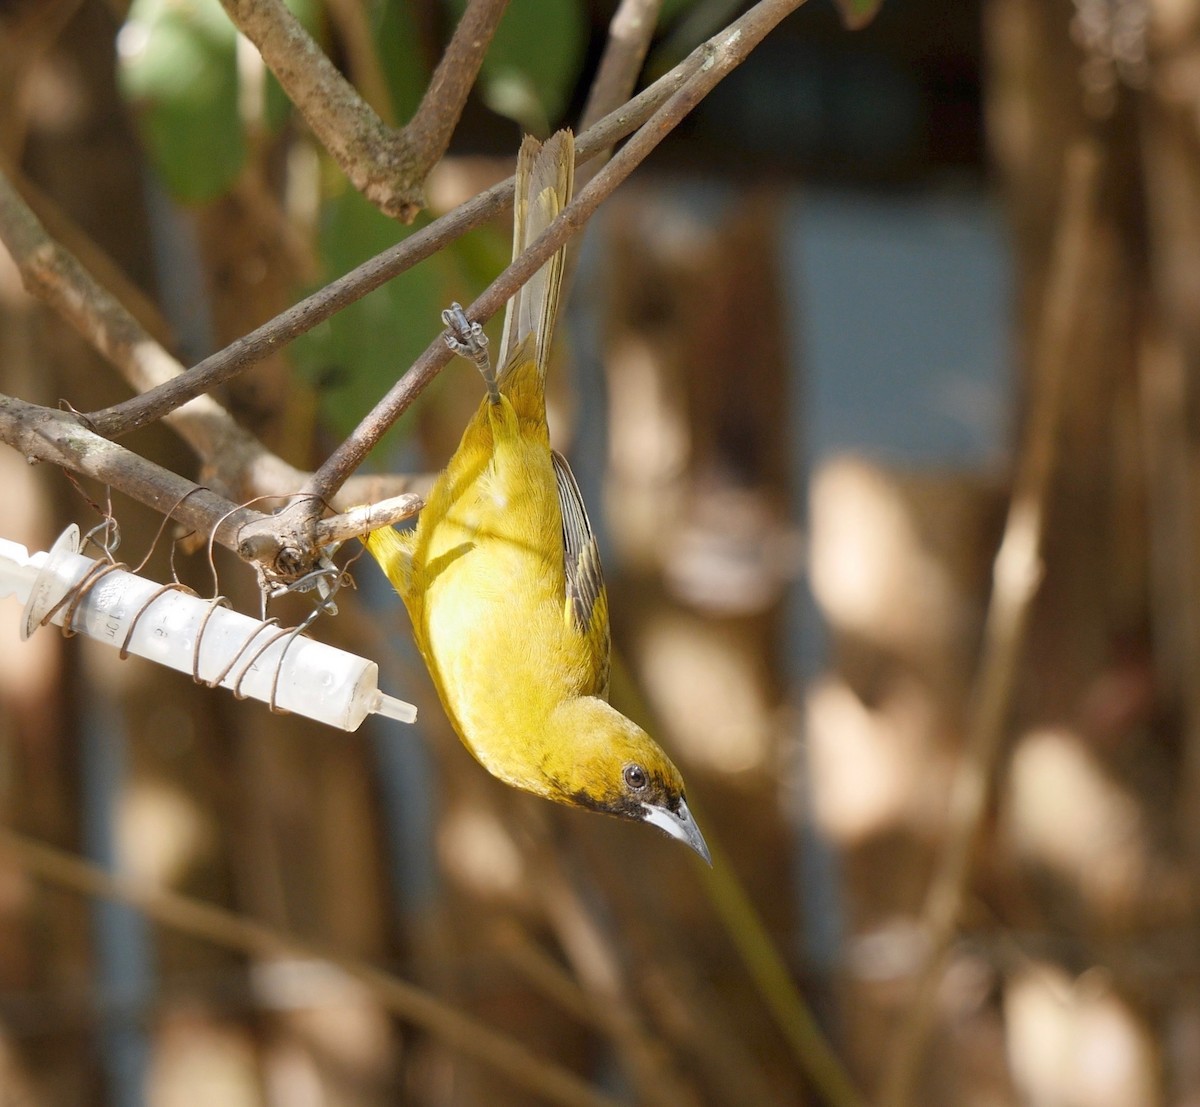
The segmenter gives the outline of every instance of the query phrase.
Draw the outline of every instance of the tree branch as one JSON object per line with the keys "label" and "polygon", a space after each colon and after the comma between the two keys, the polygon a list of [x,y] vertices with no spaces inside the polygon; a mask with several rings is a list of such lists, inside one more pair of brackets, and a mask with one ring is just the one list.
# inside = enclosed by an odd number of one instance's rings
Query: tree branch
{"label": "tree branch", "polygon": [[425,175],[442,156],[447,148],[499,22],[508,5],[508,0],[471,0],[442,56],[419,106],[405,131],[423,166]]}
{"label": "tree branch", "polygon": [[662,0],[621,0],[610,24],[605,48],[588,96],[579,126],[584,131],[629,99],[643,66],[662,6]]}
{"label": "tree branch", "polygon": [[[182,406],[308,329],[495,214],[511,201],[512,179],[497,185],[277,317],[185,373],[157,344],[144,345],[144,337],[110,296],[106,305],[118,322],[116,338],[97,329],[94,316],[81,309],[88,297],[65,300],[60,308],[116,360],[147,373],[146,360],[162,375],[156,384],[148,376],[136,385],[153,384],[146,393],[82,418],[99,436],[114,436],[146,424]],[[584,225],[599,205],[716,84],[746,58],[768,32],[805,0],[764,0],[697,50],[654,85],[580,136],[577,156],[586,160],[646,120],[636,135],[539,238],[471,305],[470,318],[482,321],[491,317],[553,252]],[[439,336],[348,439],[304,485],[296,504],[275,516],[247,519],[244,529],[255,538],[244,555],[267,564],[283,575],[306,571],[318,540],[317,519],[372,447],[448,360],[449,354]],[[34,257],[54,251],[28,236],[29,227],[18,228],[14,256]],[[67,274],[49,282],[48,291],[63,287],[76,290],[89,279],[79,266],[67,264]],[[211,399],[200,407],[222,424],[229,417]]]}
{"label": "tree branch", "polygon": [[73,415],[0,394],[0,437],[31,461],[45,461],[93,478],[116,489],[164,515],[169,515],[202,534],[214,534],[217,543],[237,551],[240,530],[249,523],[271,520],[257,512],[240,506],[82,427]]}
{"label": "tree branch", "polygon": [[[72,253],[53,240],[9,180],[0,173],[0,238],[9,250],[27,289],[65,317],[136,389],[148,389],[177,377],[184,369],[78,261]],[[166,415],[167,424],[197,453],[218,492],[245,500],[267,497],[291,498],[303,484],[308,474],[287,464],[241,426],[211,397],[201,395]],[[386,505],[376,504],[363,530],[406,519],[420,509],[420,497],[410,491],[411,478],[364,477],[344,489],[342,502],[349,503],[402,493]],[[272,517],[256,514],[247,531],[254,538],[252,558],[274,573],[281,572],[280,555],[295,543],[295,535],[273,529]],[[356,535],[353,525],[368,518],[359,511],[324,521],[318,529],[320,546]],[[184,501],[188,513],[199,511],[202,524],[174,515],[207,534],[232,505],[224,499],[209,512],[190,492]],[[150,502],[110,474],[108,484],[145,502]],[[163,497],[176,504],[181,488],[163,489]],[[17,442],[0,429],[0,438],[17,447]],[[50,411],[58,419],[72,421],[70,414]]]}
{"label": "tree branch", "polygon": [[[641,72],[661,10],[662,0],[621,0],[611,20],[605,48],[588,96],[580,123],[580,129],[585,130],[629,98]],[[575,176],[575,187],[581,190],[611,158],[612,150],[610,146],[600,151],[599,155],[585,166],[578,167]],[[571,244],[566,256],[562,296],[565,301],[574,282],[580,243]]]}
{"label": "tree branch", "polygon": [[87,897],[100,897],[132,906],[163,927],[253,957],[323,962],[360,983],[376,1003],[396,1016],[438,1038],[458,1052],[505,1075],[516,1086],[561,1107],[620,1107],[621,1102],[605,1095],[556,1062],[534,1054],[519,1042],[409,983],[370,964],[200,900],[123,876],[113,875],[95,865],[5,827],[0,827],[0,845],[24,870],[43,880]]}
{"label": "tree branch", "polygon": [[280,0],[220,0],[230,18],[242,33],[257,47],[263,59],[316,136],[356,188],[387,214],[409,222],[422,207],[421,178],[415,155],[403,135],[388,127],[342,76],[296,18]]}
{"label": "tree branch", "polygon": [[[223,383],[415,265],[503,211],[512,202],[513,178],[507,178],[389,249],[385,250],[223,349],[202,360],[178,378],[131,399],[86,415],[89,426],[107,437],[118,437],[163,417],[168,412]],[[640,126],[670,95],[683,85],[704,61],[702,51],[696,52],[649,88],[576,139],[577,161],[584,162]]]}
{"label": "tree branch", "polygon": [[346,540],[366,532],[410,517],[420,510],[423,498],[413,491],[318,521],[313,530],[306,530],[303,543],[288,524],[287,512],[272,516],[237,504],[82,427],[71,414],[0,394],[0,438],[26,457],[29,462],[47,462],[94,479],[214,540],[246,560],[258,563],[271,579],[293,580],[312,564],[311,549]]}
{"label": "tree branch", "polygon": [[220,0],[231,20],[255,46],[315,135],[357,189],[387,214],[409,223],[424,205],[423,180],[445,149],[508,0],[472,0],[442,58],[416,115],[408,126],[400,130],[389,127],[342,76],[282,0]]}
{"label": "tree branch", "polygon": [[[694,51],[695,69],[682,86],[666,100],[599,174],[583,188],[534,243],[505,269],[467,310],[468,319],[485,324],[559,247],[584,226],[604,199],[608,197],[715,85],[742,62],[769,31],[805,0],[761,0],[749,12]],[[305,486],[305,491],[329,499],[416,397],[452,357],[440,334],[408,371],[324,463]]]}
{"label": "tree branch", "polygon": [[1002,541],[994,563],[994,581],[965,745],[951,785],[944,845],[927,894],[922,921],[929,948],[914,981],[914,998],[892,1042],[879,1098],[882,1107],[903,1107],[912,1102],[935,1011],[937,989],[947,968],[971,872],[971,857],[987,810],[998,756],[1006,729],[1032,605],[1042,574],[1042,540],[1059,444],[1064,388],[1089,273],[1088,252],[1095,230],[1100,160],[1096,147],[1082,142],[1070,151],[1066,162],[1059,230],[1051,266],[1045,310],[1034,354],[1036,381],[1025,445],[1020,458]]}
{"label": "tree branch", "polygon": [[317,527],[317,542],[320,547],[335,542],[342,542],[412,517],[420,511],[424,503],[423,495],[413,492],[407,492],[399,495],[353,507],[345,512],[319,520]]}

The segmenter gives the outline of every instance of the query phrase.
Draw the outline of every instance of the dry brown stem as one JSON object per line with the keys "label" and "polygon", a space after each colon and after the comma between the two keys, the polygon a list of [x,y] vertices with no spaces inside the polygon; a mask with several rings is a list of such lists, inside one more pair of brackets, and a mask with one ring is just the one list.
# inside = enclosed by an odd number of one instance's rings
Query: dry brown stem
{"label": "dry brown stem", "polygon": [[35,405],[16,398],[0,395],[0,437],[30,461],[45,461],[98,480],[165,515],[169,515],[203,535],[215,531],[216,542],[236,550],[241,527],[267,518],[255,511],[238,505],[84,428],[72,414]]}
{"label": "dry brown stem", "polygon": [[610,23],[607,42],[580,121],[580,129],[585,130],[616,109],[630,97],[645,60],[662,6],[661,0],[621,0]]}
{"label": "dry brown stem", "polygon": [[[8,183],[0,192],[0,229],[29,286],[55,306],[143,391],[131,400],[85,417],[86,425],[103,437],[115,436],[179,410],[175,425],[209,463],[226,459],[240,478],[258,463],[272,470],[269,494],[293,492],[295,471],[280,473],[278,461],[203,394],[497,212],[511,200],[512,180],[498,185],[186,372],[113,297],[93,280],[72,255],[54,243]],[[475,301],[468,313],[473,320],[489,319],[555,250],[581,229],[599,205],[723,77],[743,61],[768,32],[804,0],[761,0],[751,11],[702,46],[651,88],[579,136],[579,158],[592,157],[645,120],[637,134],[581,192],[549,229]],[[312,566],[318,519],[364,457],[450,357],[439,337],[346,441],[303,486],[296,508],[273,521],[257,513],[247,518],[243,548],[278,574],[304,573]],[[371,113],[278,0],[223,0],[234,19],[254,42],[296,103],[318,112],[322,127],[336,129],[345,155],[361,156],[386,127]],[[433,83],[446,94],[481,54],[502,4],[480,0],[467,11],[454,39]],[[175,504],[185,490],[176,476],[171,491],[152,496],[143,479],[122,489],[123,475],[146,477],[151,470],[136,470],[122,454],[123,465],[106,465],[115,487],[147,502]],[[613,79],[629,80],[646,33],[644,22],[611,64]],[[448,112],[433,110],[432,88],[418,115],[431,130],[447,127]],[[70,451],[50,448],[46,453],[72,468]],[[61,430],[62,416],[46,412],[45,425]],[[360,126],[336,122],[343,111],[353,114]],[[220,526],[218,541],[230,540],[229,526]]]}
{"label": "dry brown stem", "polygon": [[[513,178],[496,184],[424,228],[355,268],[223,349],[202,360],[178,378],[121,403],[87,414],[88,424],[107,437],[118,437],[163,417],[169,411],[227,381],[415,265],[505,210],[512,200]],[[703,50],[694,53],[646,90],[576,138],[577,160],[583,163],[640,126],[672,94],[679,89],[704,62]]]}
{"label": "dry brown stem", "polygon": [[993,586],[965,746],[952,781],[943,849],[936,866],[922,915],[928,951],[915,979],[912,1004],[901,1023],[885,1069],[879,1102],[885,1107],[904,1107],[912,1102],[936,1008],[937,991],[949,962],[971,872],[971,857],[987,809],[1024,647],[1032,604],[1041,580],[1043,534],[1057,455],[1065,383],[1088,276],[1088,249],[1096,218],[1100,157],[1095,147],[1081,143],[1069,151],[1065,162],[1060,227],[1052,261],[1046,304],[1034,353],[1034,388],[1023,450],[1020,456],[1001,544],[995,559]]}
{"label": "dry brown stem", "polygon": [[[556,250],[583,228],[599,206],[715,86],[738,65],[783,18],[800,6],[805,0],[762,0],[748,13],[700,47],[684,63],[694,71],[655,112],[600,173],[584,187],[550,225],[466,310],[468,319],[484,323],[501,308]],[[449,360],[450,353],[439,335],[409,370],[316,472],[304,490],[325,498],[332,497],[380,439]]]}
{"label": "dry brown stem", "polygon": [[[548,230],[477,299],[467,314],[477,320],[489,319],[560,245],[582,228],[598,206],[718,82],[744,60],[763,37],[804,0],[763,0],[733,24],[704,44],[654,85],[581,135],[577,145],[578,157],[585,161],[640,125],[640,130],[594,180],[588,184]],[[330,285],[186,372],[177,373],[131,400],[85,416],[87,424],[103,436],[116,436],[158,419],[231,377],[493,215],[511,201],[512,179],[496,186]],[[274,548],[275,572],[288,573],[280,559],[300,573],[310,568],[317,518],[379,439],[450,358],[439,336],[341,447],[304,483],[303,496],[275,532],[275,542],[265,543],[266,525],[260,520],[250,528],[258,538],[249,546],[263,557]]]}
{"label": "dry brown stem", "polygon": [[507,1076],[514,1084],[550,1102],[569,1107],[617,1107],[617,1103],[554,1062],[535,1055],[519,1043],[409,983],[364,962],[201,901],[136,880],[108,874],[103,869],[1,826],[0,847],[19,860],[21,866],[41,879],[86,896],[97,896],[133,906],[156,922],[184,934],[254,957],[303,959],[324,962],[362,984],[382,1007],[409,1023],[439,1037],[457,1051]]}
{"label": "dry brown stem", "polygon": [[[115,367],[132,387],[145,392],[184,373],[183,366],[161,345],[106,287],[97,282],[70,251],[51,238],[11,182],[0,172],[0,239],[9,250],[28,291],[53,307]],[[200,457],[217,491],[242,500],[270,497],[291,498],[308,476],[269,451],[209,396],[199,396],[165,415],[166,422]],[[92,442],[89,455],[103,457],[102,472],[79,469],[152,506],[186,497],[174,517],[208,534],[234,505],[227,498],[196,497],[199,486],[178,477],[156,497],[151,495],[156,473],[165,472],[125,450],[107,450]],[[381,497],[395,497],[373,508],[368,518],[375,527],[410,517],[420,508],[420,498],[408,490],[409,479],[371,477],[345,488],[342,503]],[[254,558],[275,574],[280,553],[296,540],[272,530],[271,517],[254,511],[240,521],[247,526],[242,552],[255,551]],[[89,439],[71,415],[26,404],[18,416],[0,426],[0,437],[15,447],[19,443],[3,429],[38,424],[57,440],[65,422],[74,425],[79,443]],[[355,536],[354,522],[368,519],[360,510],[323,521],[318,530],[321,545]],[[27,455],[65,465],[61,444],[26,450]],[[217,541],[237,549],[231,529],[220,526]],[[94,245],[88,252],[104,257]],[[86,241],[77,229],[72,237]]]}
{"label": "dry brown stem", "polygon": [[387,214],[409,223],[424,205],[423,186],[426,175],[444,152],[507,0],[472,0],[445,52],[421,104],[409,125],[399,130],[389,127],[337,70],[282,0],[221,0],[232,21],[255,46],[315,135],[358,190]]}

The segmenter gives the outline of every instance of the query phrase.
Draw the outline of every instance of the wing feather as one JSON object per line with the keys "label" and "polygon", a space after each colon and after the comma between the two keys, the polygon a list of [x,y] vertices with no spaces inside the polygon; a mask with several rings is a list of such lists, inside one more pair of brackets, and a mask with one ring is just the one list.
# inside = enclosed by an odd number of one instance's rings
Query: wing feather
{"label": "wing feather", "polygon": [[577,483],[565,458],[556,451],[551,451],[561,512],[566,590],[564,615],[593,650],[594,670],[597,674],[596,692],[606,696],[609,682],[610,635],[606,594],[598,545]]}

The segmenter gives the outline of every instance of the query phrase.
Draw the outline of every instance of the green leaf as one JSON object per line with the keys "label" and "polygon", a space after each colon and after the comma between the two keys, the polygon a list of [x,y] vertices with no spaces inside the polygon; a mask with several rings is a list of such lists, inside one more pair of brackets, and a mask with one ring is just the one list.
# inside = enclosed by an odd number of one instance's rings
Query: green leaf
{"label": "green leaf", "polygon": [[658,29],[669,27],[686,12],[690,9],[699,6],[699,0],[662,0],[658,18]]}
{"label": "green leaf", "polygon": [[[493,111],[515,121],[528,131],[545,135],[564,111],[578,78],[586,44],[587,22],[579,0],[513,0],[501,21],[484,61],[480,76],[481,96]],[[465,6],[465,0],[449,0],[451,10],[460,18]]]}
{"label": "green leaf", "polygon": [[[325,422],[338,434],[347,434],[429,344],[441,329],[440,312],[453,299],[454,267],[444,254],[433,256],[342,311],[301,338],[292,347],[294,361],[299,371],[316,386]],[[343,185],[324,205],[319,248],[328,278],[340,275],[426,224],[422,218],[408,228],[383,215],[349,185]]]}
{"label": "green leaf", "polygon": [[203,201],[226,191],[242,168],[247,153],[239,117],[235,31],[218,0],[133,0],[118,39],[119,81],[122,92],[137,109],[139,128],[151,161],[175,197],[185,201]]}
{"label": "green leaf", "polygon": [[848,28],[853,30],[862,28],[872,21],[882,4],[882,0],[836,0],[844,23]]}
{"label": "green leaf", "polygon": [[428,64],[421,47],[420,35],[413,17],[414,5],[396,0],[376,0],[372,7],[371,13],[374,42],[381,66],[391,94],[393,112],[398,120],[407,121],[415,111],[423,94],[430,75]]}

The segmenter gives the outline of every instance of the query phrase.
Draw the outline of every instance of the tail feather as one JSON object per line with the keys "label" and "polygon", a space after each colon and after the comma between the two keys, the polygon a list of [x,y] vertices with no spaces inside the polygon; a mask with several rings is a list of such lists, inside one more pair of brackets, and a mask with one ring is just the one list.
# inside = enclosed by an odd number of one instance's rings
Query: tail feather
{"label": "tail feather", "polygon": [[[519,151],[514,209],[513,258],[517,256],[539,237],[570,200],[573,186],[574,158],[574,139],[569,129],[558,132],[543,144],[527,135]],[[524,351],[526,339],[534,335],[534,355],[539,373],[544,375],[552,341],[565,260],[565,249],[559,249],[508,303],[500,349],[500,383],[521,361],[518,351]]]}

